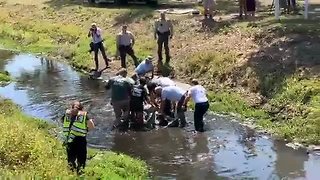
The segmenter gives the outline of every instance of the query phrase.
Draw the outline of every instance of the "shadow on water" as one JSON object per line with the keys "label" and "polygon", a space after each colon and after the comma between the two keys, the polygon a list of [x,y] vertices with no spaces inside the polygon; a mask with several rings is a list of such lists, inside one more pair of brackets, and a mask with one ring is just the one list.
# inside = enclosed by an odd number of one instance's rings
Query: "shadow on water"
{"label": "shadow on water", "polygon": [[[276,179],[287,178],[296,178],[317,179],[320,168],[320,158],[313,154],[308,155],[302,151],[295,151],[285,146],[283,142],[273,140],[266,136],[258,134],[254,131],[240,125],[232,119],[208,114],[205,121],[208,132],[201,134],[192,134],[193,125],[191,123],[187,129],[174,128],[170,129],[159,129],[148,132],[134,132],[120,133],[109,131],[113,120],[113,113],[109,101],[109,94],[100,82],[91,80],[77,73],[69,66],[56,61],[51,61],[27,55],[5,55],[1,54],[0,70],[6,70],[15,78],[14,82],[0,89],[0,95],[11,99],[22,107],[25,112],[31,115],[51,121],[55,121],[62,115],[70,100],[78,99],[82,101],[90,114],[95,120],[97,128],[88,134],[88,142],[90,146],[108,149],[138,157],[146,161],[152,168],[152,175],[157,179],[198,179],[241,178]],[[192,115],[189,111],[187,115],[188,121],[192,121]]]}

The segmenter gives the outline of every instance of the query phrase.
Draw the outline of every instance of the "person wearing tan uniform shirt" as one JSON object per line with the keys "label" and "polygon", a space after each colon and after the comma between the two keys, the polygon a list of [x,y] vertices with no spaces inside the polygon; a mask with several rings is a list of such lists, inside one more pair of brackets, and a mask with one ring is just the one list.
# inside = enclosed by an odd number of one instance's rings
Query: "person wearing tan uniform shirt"
{"label": "person wearing tan uniform shirt", "polygon": [[162,63],[162,50],[163,46],[164,46],[166,57],[166,63],[169,63],[170,59],[169,46],[169,37],[172,38],[173,34],[173,26],[171,21],[167,19],[166,20],[165,14],[163,11],[160,16],[160,19],[155,22],[155,27],[154,36],[156,40],[157,38],[158,48],[158,61],[161,65]]}
{"label": "person wearing tan uniform shirt", "polygon": [[127,31],[127,25],[123,25],[122,27],[122,31],[117,35],[116,40],[117,49],[120,54],[121,63],[121,67],[124,68],[126,68],[126,54],[129,54],[132,58],[136,67],[137,67],[139,63],[138,64],[137,58],[134,53],[133,47],[135,42],[135,39],[133,35],[130,31]]}

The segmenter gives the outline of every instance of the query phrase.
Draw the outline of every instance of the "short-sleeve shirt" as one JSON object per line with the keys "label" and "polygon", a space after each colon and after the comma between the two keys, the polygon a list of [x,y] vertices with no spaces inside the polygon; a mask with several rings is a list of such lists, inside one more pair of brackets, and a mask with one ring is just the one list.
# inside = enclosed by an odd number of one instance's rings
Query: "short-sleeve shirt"
{"label": "short-sleeve shirt", "polygon": [[154,68],[152,63],[150,61],[149,63],[145,60],[143,61],[136,67],[135,72],[139,75],[144,75],[149,72],[153,70],[153,68]]}
{"label": "short-sleeve shirt", "polygon": [[159,77],[159,78],[151,80],[151,82],[156,84],[157,85],[162,86],[160,87],[174,86],[176,85],[175,82],[170,79],[171,78],[165,77]]}
{"label": "short-sleeve shirt", "polygon": [[140,85],[134,85],[132,89],[131,100],[133,102],[139,104],[143,104],[143,102],[146,98],[147,94],[147,92],[144,86]]}
{"label": "short-sleeve shirt", "polygon": [[131,45],[132,41],[134,37],[132,33],[129,31],[125,32],[127,33],[120,32],[118,35],[119,41],[119,45],[127,46]]}
{"label": "short-sleeve shirt", "polygon": [[111,101],[116,101],[129,100],[130,97],[132,84],[130,83],[128,79],[121,76],[117,76],[112,78],[108,82],[111,87]]}
{"label": "short-sleeve shirt", "polygon": [[198,85],[191,87],[189,90],[189,94],[192,98],[195,103],[203,103],[208,101],[206,94],[206,91],[204,87],[200,85]]}
{"label": "short-sleeve shirt", "polygon": [[97,27],[96,31],[92,33],[92,41],[93,43],[97,43],[102,42],[102,30],[101,29]]}
{"label": "short-sleeve shirt", "polygon": [[165,99],[172,101],[180,101],[180,99],[181,99],[184,94],[185,96],[186,91],[182,89],[177,86],[167,86],[162,88],[161,97],[162,100],[167,100]]}

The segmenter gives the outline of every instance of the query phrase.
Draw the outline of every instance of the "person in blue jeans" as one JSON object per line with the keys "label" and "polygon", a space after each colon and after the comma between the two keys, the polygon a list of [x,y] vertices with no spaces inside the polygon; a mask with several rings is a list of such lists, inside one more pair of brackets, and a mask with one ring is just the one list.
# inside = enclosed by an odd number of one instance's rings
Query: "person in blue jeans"
{"label": "person in blue jeans", "polygon": [[204,132],[204,130],[203,126],[204,126],[203,120],[204,114],[208,111],[209,107],[209,104],[206,91],[204,87],[200,85],[199,84],[197,80],[192,80],[192,86],[188,91],[187,96],[184,102],[184,106],[187,107],[187,104],[191,97],[195,104],[194,118],[194,122],[195,130],[198,132]]}

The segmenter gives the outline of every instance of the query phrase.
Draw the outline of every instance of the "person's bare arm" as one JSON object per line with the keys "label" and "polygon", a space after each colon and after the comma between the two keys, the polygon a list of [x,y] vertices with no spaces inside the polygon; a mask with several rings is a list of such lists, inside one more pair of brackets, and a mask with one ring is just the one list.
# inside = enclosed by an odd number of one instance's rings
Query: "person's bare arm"
{"label": "person's bare arm", "polygon": [[154,38],[157,39],[157,34],[158,22],[156,21],[154,25]]}
{"label": "person's bare arm", "polygon": [[186,107],[188,103],[191,98],[191,94],[190,91],[188,91],[185,99],[183,105],[184,106]]}
{"label": "person's bare arm", "polygon": [[170,19],[169,21],[168,24],[169,22],[170,34],[170,38],[174,37],[173,36],[174,31],[172,22]]}
{"label": "person's bare arm", "polygon": [[118,50],[120,43],[120,36],[119,33],[116,37],[116,46]]}
{"label": "person's bare arm", "polygon": [[95,125],[93,119],[89,119],[87,122],[87,126],[89,131],[95,128]]}
{"label": "person's bare arm", "polygon": [[132,45],[131,43],[132,47],[133,47],[135,43],[135,39],[134,35],[130,32],[131,39],[132,41]]}
{"label": "person's bare arm", "polygon": [[161,99],[160,108],[159,113],[163,115],[164,115],[164,113],[165,101]]}
{"label": "person's bare arm", "polygon": [[152,66],[151,75],[151,79],[155,78],[154,77],[154,66]]}

